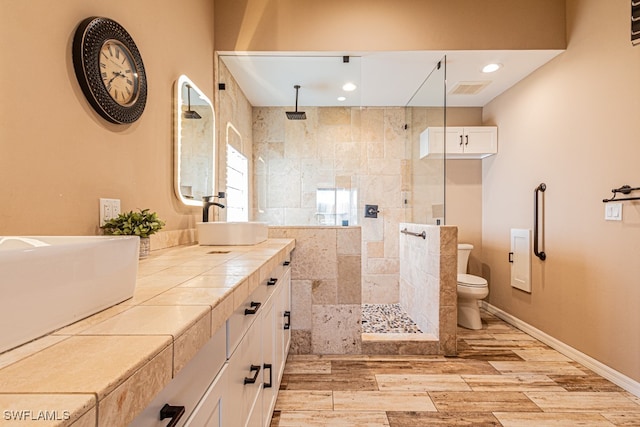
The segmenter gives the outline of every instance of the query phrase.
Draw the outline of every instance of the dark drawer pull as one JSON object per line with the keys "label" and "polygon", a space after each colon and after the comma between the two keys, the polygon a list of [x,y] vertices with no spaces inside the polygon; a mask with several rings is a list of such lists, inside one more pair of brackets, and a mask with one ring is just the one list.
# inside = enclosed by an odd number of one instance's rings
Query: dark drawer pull
{"label": "dark drawer pull", "polygon": [[284,261],[283,264],[283,266],[288,266],[290,265],[290,261]]}
{"label": "dark drawer pull", "polygon": [[291,312],[289,311],[285,311],[284,313],[284,317],[287,319],[285,324],[284,325],[284,329],[286,330],[290,329],[291,323]]}
{"label": "dark drawer pull", "polygon": [[263,388],[271,388],[272,386],[272,364],[264,364],[263,366],[265,370],[268,369],[269,369],[269,382],[264,384]]}
{"label": "dark drawer pull", "polygon": [[244,385],[250,384],[254,384],[256,381],[258,377],[261,367],[257,365],[251,365],[250,370],[250,372],[255,372],[254,376],[251,378],[245,377],[244,380]]}
{"label": "dark drawer pull", "polygon": [[245,315],[251,315],[256,314],[261,305],[261,303],[259,302],[253,302],[253,300],[250,304],[252,308],[253,309],[245,309]]}
{"label": "dark drawer pull", "polygon": [[267,283],[267,286],[272,286],[276,284],[278,280],[277,278],[270,278]]}
{"label": "dark drawer pull", "polygon": [[165,427],[174,427],[178,422],[185,412],[185,406],[173,406],[166,404],[160,409],[160,420],[163,420],[167,418],[171,418],[170,423]]}

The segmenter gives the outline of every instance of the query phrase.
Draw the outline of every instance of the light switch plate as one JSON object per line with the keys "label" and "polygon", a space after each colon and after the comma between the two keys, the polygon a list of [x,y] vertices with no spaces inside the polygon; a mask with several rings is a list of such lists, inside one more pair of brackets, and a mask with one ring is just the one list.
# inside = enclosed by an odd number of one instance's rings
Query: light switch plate
{"label": "light switch plate", "polygon": [[605,220],[616,221],[622,221],[622,203],[606,203],[605,206]]}

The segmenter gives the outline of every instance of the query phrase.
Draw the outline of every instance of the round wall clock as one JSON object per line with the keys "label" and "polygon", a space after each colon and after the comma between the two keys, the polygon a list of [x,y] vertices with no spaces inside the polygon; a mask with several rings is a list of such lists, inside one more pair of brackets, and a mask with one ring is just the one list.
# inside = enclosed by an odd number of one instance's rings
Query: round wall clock
{"label": "round wall clock", "polygon": [[75,33],[72,50],[73,61],[76,76],[85,96],[94,109],[104,118],[112,123],[125,124],[134,122],[143,114],[147,96],[147,81],[142,58],[131,36],[121,25],[111,19],[100,17],[90,17],[80,23]]}

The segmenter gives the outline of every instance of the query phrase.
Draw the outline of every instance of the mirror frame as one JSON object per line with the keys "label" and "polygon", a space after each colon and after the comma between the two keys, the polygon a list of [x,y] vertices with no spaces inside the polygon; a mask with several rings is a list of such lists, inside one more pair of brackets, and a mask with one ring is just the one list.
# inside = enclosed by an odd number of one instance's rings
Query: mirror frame
{"label": "mirror frame", "polygon": [[184,74],[179,76],[175,84],[174,91],[174,191],[176,196],[184,205],[191,206],[203,206],[202,200],[191,199],[183,195],[180,188],[180,179],[183,166],[181,163],[182,143],[181,137],[183,125],[182,122],[182,106],[186,104],[182,94],[182,86],[188,83],[201,99],[207,102],[211,109],[213,127],[212,132],[212,139],[211,143],[212,147],[211,156],[211,187],[213,192],[217,188],[216,184],[217,178],[216,174],[217,160],[216,131],[216,120],[214,107],[212,101]]}

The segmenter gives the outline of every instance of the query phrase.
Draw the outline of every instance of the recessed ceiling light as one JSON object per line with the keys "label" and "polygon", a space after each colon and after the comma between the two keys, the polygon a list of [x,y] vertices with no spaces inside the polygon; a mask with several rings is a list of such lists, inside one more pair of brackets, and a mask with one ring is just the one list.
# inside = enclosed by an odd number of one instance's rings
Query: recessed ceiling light
{"label": "recessed ceiling light", "polygon": [[491,73],[496,71],[502,67],[502,65],[497,63],[492,63],[483,67],[482,72],[485,73]]}
{"label": "recessed ceiling light", "polygon": [[342,96],[340,96],[336,99],[341,102],[342,102],[346,100],[346,97]]}
{"label": "recessed ceiling light", "polygon": [[354,84],[350,82],[347,83],[345,83],[342,88],[345,91],[349,91],[347,92],[353,91],[358,87]]}

